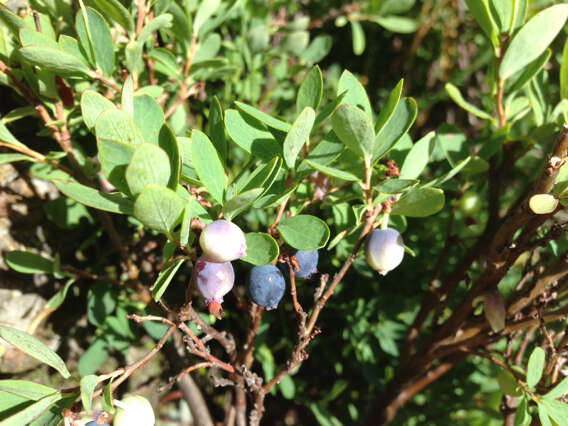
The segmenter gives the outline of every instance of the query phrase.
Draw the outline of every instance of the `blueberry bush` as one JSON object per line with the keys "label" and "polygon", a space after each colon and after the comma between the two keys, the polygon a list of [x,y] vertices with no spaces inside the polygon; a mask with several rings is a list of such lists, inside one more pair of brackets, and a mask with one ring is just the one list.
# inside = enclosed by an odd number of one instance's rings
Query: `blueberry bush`
{"label": "blueberry bush", "polygon": [[265,424],[405,424],[563,425],[568,417],[567,327],[568,301],[568,215],[568,52],[567,33],[568,3],[544,0],[366,0],[350,2],[267,0],[9,0],[0,4],[0,218],[2,261],[0,329],[0,426],[42,425]]}

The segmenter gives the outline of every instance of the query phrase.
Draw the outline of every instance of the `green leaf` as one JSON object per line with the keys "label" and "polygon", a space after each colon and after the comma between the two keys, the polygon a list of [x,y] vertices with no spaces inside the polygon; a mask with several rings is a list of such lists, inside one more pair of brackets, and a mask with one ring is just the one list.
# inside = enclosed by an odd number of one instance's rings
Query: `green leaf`
{"label": "green leaf", "polygon": [[303,146],[307,141],[314,124],[315,116],[315,112],[311,107],[307,106],[302,111],[294,122],[285,138],[283,148],[285,164],[290,168],[294,168],[296,161],[296,159]]}
{"label": "green leaf", "polygon": [[66,297],[68,290],[73,283],[75,283],[75,279],[70,279],[65,283],[64,287],[60,290],[53,296],[49,299],[45,306],[46,309],[55,310],[59,308],[64,301]]}
{"label": "green leaf", "polygon": [[[506,83],[510,83],[506,89],[506,93],[513,93],[521,89],[535,77],[542,69],[551,57],[551,49],[546,49],[538,58],[533,61],[521,72],[509,79]],[[561,72],[561,87],[562,85],[562,70]]]}
{"label": "green leaf", "polygon": [[62,399],[62,393],[56,392],[40,399],[36,402],[13,415],[5,419],[0,422],[0,426],[19,426],[32,424],[37,419],[50,407],[58,401]]}
{"label": "green leaf", "polygon": [[152,296],[157,303],[161,298],[177,272],[182,264],[187,259],[181,258],[169,263],[166,267],[162,269],[151,289],[152,293]]}
{"label": "green leaf", "polygon": [[296,391],[294,382],[290,375],[287,375],[280,381],[279,386],[280,390],[285,399],[293,399],[295,395]]}
{"label": "green leaf", "polygon": [[344,98],[347,96],[347,92],[343,92],[342,94],[338,96],[329,104],[324,107],[316,117],[314,124],[314,127],[317,127],[331,116],[343,102]]}
{"label": "green leaf", "polygon": [[140,130],[143,136],[143,140],[146,142],[157,144],[159,143],[160,132],[164,123],[165,123],[164,113],[162,109],[155,99],[148,95],[135,95],[133,99],[133,121]]}
{"label": "green leaf", "polygon": [[[36,401],[46,396],[57,392],[56,388],[49,387],[38,383],[22,380],[0,380],[0,392],[17,396],[25,400]],[[0,413],[3,412],[5,407],[2,405],[4,401],[0,397]]]}
{"label": "green leaf", "polygon": [[189,238],[191,231],[191,219],[193,218],[192,213],[192,208],[193,200],[191,200],[185,204],[184,211],[182,219],[182,223],[180,231],[180,245],[184,247],[188,245]]}
{"label": "green leaf", "polygon": [[88,59],[85,55],[80,46],[78,40],[72,37],[65,35],[60,35],[58,42],[59,48],[69,54],[73,56],[81,62],[88,68],[90,68],[90,65]]}
{"label": "green leaf", "polygon": [[364,52],[366,43],[365,34],[362,26],[360,22],[356,21],[350,21],[350,23],[352,34],[352,44],[353,52],[356,56],[360,56]]}
{"label": "green leaf", "polygon": [[26,148],[26,145],[25,145],[15,138],[11,132],[7,128],[2,120],[0,120],[0,141],[7,143],[14,146],[22,148]]}
{"label": "green leaf", "polygon": [[30,46],[43,46],[56,49],[59,49],[59,45],[56,41],[42,33],[29,29],[25,28],[20,30],[19,35],[20,41],[23,47]]}
{"label": "green leaf", "polygon": [[83,120],[89,129],[93,129],[100,114],[108,110],[115,110],[116,108],[112,102],[100,94],[92,90],[85,90],[81,97],[81,109]]}
{"label": "green leaf", "polygon": [[[105,76],[111,76],[114,70],[115,65],[114,58],[114,42],[111,35],[109,27],[102,15],[94,9],[88,7],[77,13],[76,20],[76,29],[80,44],[92,63],[96,64],[101,70]],[[91,51],[94,57],[91,56]]]}
{"label": "green leaf", "polygon": [[261,196],[264,191],[264,188],[255,188],[243,192],[227,201],[223,207],[223,215],[227,220],[231,220],[250,206],[257,198]]}
{"label": "green leaf", "polygon": [[300,59],[310,64],[317,63],[324,59],[330,51],[333,43],[332,41],[332,37],[328,35],[319,35],[313,39],[313,40],[305,50],[300,54]]}
{"label": "green leaf", "polygon": [[224,200],[224,195],[226,188],[226,177],[222,163],[216,150],[209,138],[202,132],[198,130],[192,130],[192,159],[193,165],[200,180],[207,189],[211,195],[218,203],[222,205]]}
{"label": "green leaf", "polygon": [[209,111],[209,118],[207,126],[211,140],[216,149],[224,166],[227,160],[227,144],[225,132],[225,125],[223,115],[223,110],[219,100],[216,96],[214,96]]}
{"label": "green leaf", "polygon": [[465,0],[469,10],[472,14],[484,32],[490,40],[493,46],[495,47],[499,46],[498,32],[499,32],[497,25],[494,21],[489,8],[488,0]]}
{"label": "green leaf", "polygon": [[58,49],[36,46],[27,46],[29,47],[24,47],[19,50],[20,54],[28,61],[33,64],[54,72],[63,76],[70,76],[85,75],[89,73],[88,67],[82,62],[74,56],[70,54]]}
{"label": "green leaf", "polygon": [[247,256],[240,260],[259,266],[267,265],[275,261],[279,255],[279,247],[277,242],[269,235],[265,233],[256,232],[254,233],[249,233],[245,234],[245,238],[247,247]]}
{"label": "green leaf", "polygon": [[418,184],[419,180],[409,179],[390,179],[384,181],[380,184],[374,187],[378,191],[382,193],[391,194],[396,194],[400,193],[405,192],[413,188]]}
{"label": "green leaf", "polygon": [[426,217],[434,214],[441,210],[445,203],[445,198],[444,193],[441,189],[435,188],[416,188],[404,194],[393,208],[391,213],[394,215],[402,215],[410,217]]}
{"label": "green leaf", "polygon": [[565,424],[568,417],[568,404],[564,403],[560,401],[543,398],[539,403],[539,407],[541,406],[546,407],[546,412],[551,419],[554,420],[555,424],[560,425]]}
{"label": "green leaf", "polygon": [[560,69],[560,91],[561,99],[568,99],[568,38],[564,45],[562,57],[562,61]]}
{"label": "green leaf", "polygon": [[353,174],[342,170],[327,166],[319,164],[314,162],[306,161],[309,166],[315,169],[328,176],[332,177],[349,182],[353,182],[360,181],[359,177]]}
{"label": "green leaf", "polygon": [[366,164],[368,164],[373,154],[375,139],[375,135],[370,116],[360,109],[352,105],[344,104],[338,108],[332,117],[331,121],[333,130],[340,140],[351,150],[364,159]]}
{"label": "green leaf", "polygon": [[373,18],[373,21],[389,31],[394,33],[409,34],[417,31],[419,27],[419,22],[415,19],[410,18],[402,16],[391,15],[389,16],[377,16]]}
{"label": "green leaf", "polygon": [[315,250],[324,247],[329,238],[330,232],[326,223],[317,217],[309,215],[297,215],[282,220],[277,228],[284,240],[291,246],[299,250]]}
{"label": "green leaf", "polygon": [[121,93],[121,109],[127,113],[133,118],[134,112],[133,98],[134,94],[134,84],[133,80],[132,75],[128,75],[128,76],[124,82]]}
{"label": "green leaf", "polygon": [[26,156],[28,155],[13,153],[15,154],[8,153],[6,154],[0,154],[0,165],[10,163],[21,161],[28,161],[33,162],[35,161],[32,157]]}
{"label": "green leaf", "polygon": [[168,156],[163,149],[155,145],[147,143],[144,143],[137,147],[127,168],[125,174],[127,183],[131,193],[135,196],[139,194],[148,184],[154,184],[162,186],[166,186],[170,178],[171,170]]}
{"label": "green leaf", "polygon": [[392,117],[383,128],[376,136],[373,154],[373,160],[378,160],[388,153],[401,139],[406,133],[412,125],[417,115],[417,105],[413,98],[403,98],[398,104]]}
{"label": "green leaf", "polygon": [[306,107],[310,107],[315,110],[317,109],[321,101],[323,93],[323,80],[322,73],[319,66],[315,65],[309,72],[300,86],[296,101],[296,105],[297,111],[301,111]]}
{"label": "green leaf", "polygon": [[54,270],[54,265],[52,261],[34,253],[22,251],[10,251],[5,253],[5,260],[8,266],[18,272],[29,274],[52,274]]}
{"label": "green leaf", "polygon": [[83,376],[94,373],[105,363],[109,355],[109,344],[101,337],[96,337],[91,345],[83,354],[79,360],[78,365],[78,371],[80,376]]}
{"label": "green leaf", "polygon": [[85,411],[90,414],[92,407],[92,399],[94,391],[99,381],[99,377],[91,374],[83,377],[80,382],[81,396],[81,400]]}
{"label": "green leaf", "polygon": [[568,4],[557,4],[546,9],[540,12],[530,19],[518,32],[513,38],[504,55],[499,70],[499,75],[502,80],[505,80],[540,56],[546,49],[563,27],[568,16]]}
{"label": "green leaf", "polygon": [[136,146],[144,142],[144,136],[130,115],[124,111],[120,110],[107,110],[99,115],[95,125],[96,135],[99,142],[102,140],[107,141],[119,142],[125,144]]}
{"label": "green leaf", "polygon": [[380,133],[393,116],[399,103],[402,92],[404,80],[402,78],[397,85],[390,93],[385,104],[381,110],[379,115],[377,118],[375,126],[375,133]]}
{"label": "green leaf", "polygon": [[[258,166],[254,170],[247,178],[242,184],[237,183],[238,192],[240,193],[256,188],[262,187],[269,179],[269,178],[275,171],[280,169],[280,165],[281,159],[276,157],[266,164]],[[266,186],[265,189],[269,189]],[[269,186],[271,183],[269,181]]]}
{"label": "green leaf", "polygon": [[118,193],[105,193],[83,185],[76,182],[68,182],[54,181],[55,184],[61,192],[70,198],[84,205],[108,212],[120,214],[127,214],[129,215],[133,213],[133,204],[131,200]]}
{"label": "green leaf", "polygon": [[405,158],[405,159],[400,170],[400,177],[406,179],[417,179],[428,163],[430,155],[434,149],[435,145],[435,132],[432,131],[415,143]]}
{"label": "green leaf", "polygon": [[528,411],[527,401],[526,397],[522,397],[517,407],[515,415],[515,421],[514,426],[529,426],[531,422],[531,416]]}
{"label": "green leaf", "polygon": [[20,17],[8,9],[4,4],[0,4],[0,21],[4,23],[8,29],[12,32],[14,36],[18,37],[19,30],[24,28],[27,26],[25,21]]}
{"label": "green leaf", "polygon": [[[342,143],[334,132],[330,130],[324,137],[310,152],[306,158],[306,160],[317,164],[326,165],[338,158],[345,149],[345,145]],[[302,170],[300,166],[299,170]]]}
{"label": "green leaf", "polygon": [[171,234],[174,228],[180,221],[184,208],[184,201],[178,194],[171,189],[152,184],[147,186],[140,194],[136,200],[134,206],[134,216],[144,224],[150,228],[167,235]]}
{"label": "green leaf", "polygon": [[[112,413],[115,411],[112,400],[113,400],[112,395],[112,384],[113,378],[111,378],[109,382],[106,386],[102,397],[101,402],[103,410],[107,412],[108,413]],[[146,322],[142,324],[146,325]]]}
{"label": "green leaf", "polygon": [[194,19],[193,26],[193,34],[197,35],[201,27],[213,14],[220,5],[220,0],[209,0],[201,2]]}
{"label": "green leaf", "polygon": [[134,25],[134,21],[128,10],[117,0],[90,0],[93,5],[105,16],[110,18],[116,22],[124,28],[127,32],[132,34],[135,29]]}
{"label": "green leaf", "polygon": [[541,403],[537,403],[538,411],[538,416],[540,420],[541,425],[544,426],[553,426],[551,420],[550,420],[548,411],[545,405]]}
{"label": "green leaf", "polygon": [[542,376],[544,368],[546,355],[544,350],[540,347],[536,347],[531,354],[529,358],[526,377],[527,381],[527,385],[533,390],[540,380]]}
{"label": "green leaf", "polygon": [[279,119],[272,116],[249,105],[236,101],[235,100],[235,105],[243,112],[270,127],[287,133],[290,130],[291,124]]}
{"label": "green leaf", "polygon": [[543,396],[548,399],[557,399],[563,397],[567,392],[568,394],[568,377],[565,377],[562,381],[555,386],[552,390],[547,393],[547,394]]}
{"label": "green leaf", "polygon": [[169,159],[171,174],[167,185],[170,189],[177,190],[181,175],[182,159],[182,155],[180,151],[180,147],[177,139],[172,129],[168,124],[164,124],[161,129],[159,135],[159,145],[166,153]]}
{"label": "green leaf", "polygon": [[0,336],[5,340],[23,352],[36,359],[54,368],[66,379],[70,377],[70,374],[63,360],[52,350],[46,345],[38,339],[20,330],[13,328],[0,325]]}
{"label": "green leaf", "polygon": [[263,160],[268,161],[281,154],[281,147],[272,134],[267,129],[263,123],[249,115],[235,110],[230,109],[225,112],[225,124],[229,135],[234,142],[240,147],[249,153]]}
{"label": "green leaf", "polygon": [[364,88],[357,78],[353,74],[346,70],[345,70],[341,76],[338,85],[337,94],[338,96],[347,90],[347,94],[343,101],[343,103],[356,106],[362,109],[367,113],[370,120],[372,117],[372,110],[368,96]]}
{"label": "green leaf", "polygon": [[450,83],[448,83],[444,86],[446,91],[452,100],[459,106],[463,109],[472,114],[482,119],[490,121],[494,123],[496,122],[495,118],[488,113],[480,109],[474,105],[470,103],[465,100],[457,87]]}

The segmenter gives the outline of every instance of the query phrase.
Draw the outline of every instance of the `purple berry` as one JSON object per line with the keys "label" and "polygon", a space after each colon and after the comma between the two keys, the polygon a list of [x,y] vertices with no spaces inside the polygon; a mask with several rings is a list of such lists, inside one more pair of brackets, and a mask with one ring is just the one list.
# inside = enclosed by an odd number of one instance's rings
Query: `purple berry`
{"label": "purple berry", "polygon": [[246,244],[245,237],[241,229],[236,225],[225,220],[217,220],[206,227],[202,232],[200,238],[200,245],[204,254],[210,262],[216,262],[220,263],[232,261],[246,256]]}
{"label": "purple berry", "polygon": [[256,266],[251,270],[249,278],[249,293],[253,301],[257,304],[264,307],[268,310],[276,309],[285,292],[285,280],[280,270],[275,265],[267,265],[265,266]]}
{"label": "purple berry", "polygon": [[311,274],[317,273],[317,264],[318,266],[319,255],[317,250],[310,251],[306,251],[298,250],[295,255],[299,266],[299,270],[295,271],[295,276],[301,278],[308,279],[313,275]]}
{"label": "purple berry", "polygon": [[403,240],[399,232],[393,229],[378,229],[373,231],[368,240],[366,248],[366,255],[367,261],[371,267],[377,271],[382,275],[386,275],[390,271],[396,268],[402,262],[404,255],[404,245]]}
{"label": "purple berry", "polygon": [[233,268],[230,262],[219,263],[215,262],[210,262],[206,256],[202,256],[196,261],[194,270],[197,286],[204,298],[209,308],[210,312],[219,318],[222,314],[221,305],[223,301],[223,296],[229,292],[233,286],[235,278]]}

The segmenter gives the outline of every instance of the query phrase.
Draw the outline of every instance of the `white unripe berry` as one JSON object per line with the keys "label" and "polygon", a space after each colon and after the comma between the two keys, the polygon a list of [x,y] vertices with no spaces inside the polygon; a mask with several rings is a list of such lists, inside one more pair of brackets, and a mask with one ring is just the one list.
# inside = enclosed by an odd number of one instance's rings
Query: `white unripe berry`
{"label": "white unripe berry", "polygon": [[115,415],[113,423],[114,426],[155,426],[155,417],[153,409],[149,401],[144,397],[136,395],[126,397],[120,401],[115,401],[115,404],[118,408]]}
{"label": "white unripe berry", "polygon": [[403,240],[399,232],[393,229],[377,229],[372,232],[368,239],[366,249],[366,257],[368,264],[380,274],[385,275],[390,271],[394,269],[402,262],[404,255],[404,245]]}
{"label": "white unripe berry", "polygon": [[246,242],[244,234],[240,228],[231,222],[224,220],[217,220],[206,227],[202,232],[200,238],[200,245],[208,261],[222,263],[232,261],[246,256]]}

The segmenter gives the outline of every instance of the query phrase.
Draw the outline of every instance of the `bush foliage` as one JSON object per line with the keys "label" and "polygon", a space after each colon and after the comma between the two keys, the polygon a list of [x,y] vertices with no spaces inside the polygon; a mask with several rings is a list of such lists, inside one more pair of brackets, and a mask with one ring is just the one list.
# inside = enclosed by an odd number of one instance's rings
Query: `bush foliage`
{"label": "bush foliage", "polygon": [[[0,124],[0,163],[34,187],[34,203],[21,215],[12,203],[12,186],[0,198],[7,234],[18,244],[3,249],[6,281],[24,281],[26,290],[47,298],[28,324],[13,318],[0,324],[4,362],[28,354],[41,366],[40,380],[27,369],[1,371],[0,425],[52,425],[111,420],[123,394],[142,394],[152,401],[158,422],[194,420],[198,425],[229,424],[450,424],[566,424],[568,384],[565,368],[568,269],[565,207],[568,203],[568,52],[565,27],[568,4],[549,1],[507,0],[424,1],[373,0],[331,5],[326,1],[202,0],[77,0],[35,0],[0,4],[0,80],[3,103]],[[208,306],[196,287],[193,266],[202,253],[198,237],[207,225],[220,218],[233,222],[245,232],[247,256],[232,262],[237,280],[219,312]],[[395,228],[404,238],[405,256],[401,264],[384,276],[371,269],[364,256],[367,237],[376,228]],[[270,264],[283,269],[287,288],[278,309],[267,311],[253,303],[246,291],[251,267]],[[306,279],[297,277],[297,250],[320,252],[317,273]],[[13,224],[38,217],[44,237],[18,235]]]}

